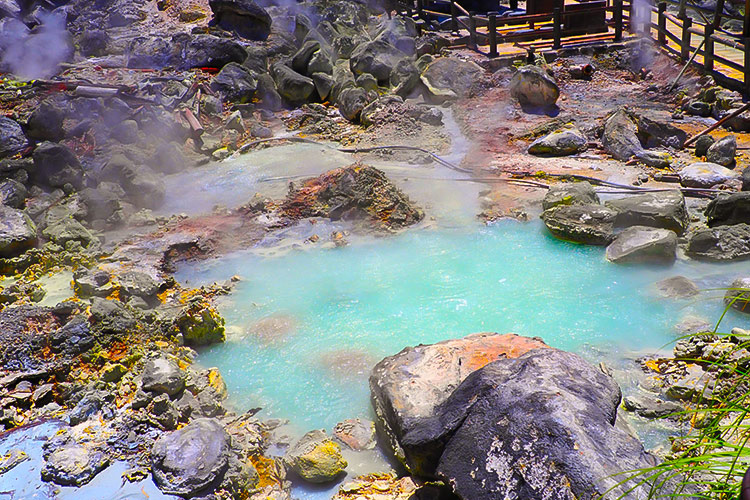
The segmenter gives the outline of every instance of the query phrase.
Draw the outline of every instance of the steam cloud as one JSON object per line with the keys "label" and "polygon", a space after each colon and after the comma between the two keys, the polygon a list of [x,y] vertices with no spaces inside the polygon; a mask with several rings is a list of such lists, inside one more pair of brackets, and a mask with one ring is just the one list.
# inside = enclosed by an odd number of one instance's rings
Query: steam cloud
{"label": "steam cloud", "polygon": [[69,58],[73,51],[70,36],[66,29],[66,18],[64,14],[52,12],[38,15],[41,24],[30,31],[21,21],[14,19],[6,19],[0,26],[0,68],[13,74],[22,79],[32,79],[47,78],[57,73],[60,63]]}

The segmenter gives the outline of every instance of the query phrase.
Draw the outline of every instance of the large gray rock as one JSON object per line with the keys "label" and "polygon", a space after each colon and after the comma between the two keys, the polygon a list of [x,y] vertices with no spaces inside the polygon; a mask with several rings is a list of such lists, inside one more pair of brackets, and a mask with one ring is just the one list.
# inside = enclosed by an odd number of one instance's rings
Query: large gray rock
{"label": "large gray rock", "polygon": [[629,498],[646,498],[648,487],[629,482],[618,484],[625,478],[617,474],[655,465],[655,459],[645,452],[640,441],[616,425],[617,413],[622,394],[613,379],[574,354],[552,349],[530,351],[519,358],[494,361],[469,376],[433,414],[420,420],[400,441],[412,461],[424,461],[423,468],[449,484],[458,496],[465,499],[486,500],[501,498],[551,499],[598,498],[606,493],[617,495],[626,493],[631,485],[635,489],[627,494]]}
{"label": "large gray rock", "polygon": [[353,51],[350,58],[350,66],[351,72],[357,75],[364,73],[368,73],[374,76],[380,82],[387,84],[393,69],[401,59],[403,59],[406,55],[382,37],[375,40],[363,43],[356,47]]}
{"label": "large gray rock", "polygon": [[41,474],[43,480],[50,481],[63,486],[82,486],[90,481],[109,464],[109,457],[104,453],[73,443],[54,450],[47,458]]}
{"label": "large gray rock", "polygon": [[673,263],[676,257],[677,236],[673,231],[642,226],[633,226],[618,234],[616,238],[606,249],[606,258],[612,262],[621,263],[647,263],[666,264]]}
{"label": "large gray rock", "polygon": [[550,232],[556,237],[568,241],[596,245],[608,245],[614,238],[614,228],[617,212],[607,207],[596,205],[560,205],[542,212],[541,217]]}
{"label": "large gray rock", "polygon": [[738,178],[740,174],[715,163],[705,162],[697,162],[683,168],[679,173],[681,184],[686,187],[705,188],[710,188],[716,185]]}
{"label": "large gray rock", "polygon": [[699,231],[692,235],[687,248],[687,253],[694,258],[715,261],[737,260],[750,258],[750,225],[746,224],[735,224],[737,225],[719,226]]}
{"label": "large gray rock", "polygon": [[527,65],[518,69],[511,79],[510,84],[510,90],[511,96],[518,100],[521,105],[526,105],[542,107],[549,107],[554,106],[559,96],[559,88],[554,79],[542,68],[535,66]]}
{"label": "large gray rock", "polygon": [[296,72],[291,68],[281,63],[276,63],[273,67],[273,74],[277,90],[280,95],[290,103],[303,103],[307,101],[316,89],[313,80]]}
{"label": "large gray rock", "polygon": [[476,333],[463,338],[445,341],[434,344],[409,347],[397,354],[383,359],[373,369],[369,380],[373,407],[377,417],[376,423],[396,456],[413,474],[421,475],[428,474],[423,462],[408,459],[399,442],[404,435],[416,429],[421,420],[434,414],[436,408],[445,401],[469,374],[496,359],[515,358],[531,350],[548,347],[541,340],[528,338],[512,334]]}
{"label": "large gray rock", "polygon": [[639,140],[646,148],[657,147],[662,147],[681,148],[688,137],[687,133],[681,129],[671,124],[655,114],[640,112],[631,114],[637,126]]}
{"label": "large gray rock", "polygon": [[229,466],[229,446],[230,438],[220,423],[216,419],[202,418],[193,421],[182,429],[164,434],[155,442],[151,454],[153,479],[164,493],[189,498],[212,489],[220,484]]}
{"label": "large gray rock", "polygon": [[544,198],[542,203],[544,211],[559,205],[596,205],[600,203],[599,198],[592,185],[586,181],[578,182],[563,183],[551,186]]}
{"label": "large gray rock", "polygon": [[451,57],[443,57],[437,59],[428,65],[421,75],[421,79],[428,89],[431,94],[439,98],[453,98],[466,96],[485,71],[475,63]]}
{"label": "large gray rock", "polygon": [[12,119],[0,115],[0,159],[19,153],[28,147],[29,143],[20,125]]}
{"label": "large gray rock", "polygon": [[636,124],[624,109],[619,109],[606,120],[602,138],[602,142],[605,149],[611,156],[620,161],[626,161],[635,156],[642,154],[643,148],[637,135],[638,129]]}
{"label": "large gray rock", "polygon": [[61,107],[51,100],[44,100],[34,111],[29,118],[27,125],[27,132],[29,137],[39,141],[59,141],[64,137],[65,133],[63,129],[63,121],[65,117],[65,112]]}
{"label": "large gray rock", "polygon": [[268,12],[252,0],[210,0],[209,5],[214,15],[214,23],[224,29],[233,32],[242,37],[254,40],[265,40],[269,35],[271,30],[272,20]]}
{"label": "large gray rock", "polygon": [[695,156],[700,158],[705,156],[709,148],[716,142],[711,136],[707,135],[703,135],[695,141]]}
{"label": "large gray rock", "polygon": [[628,196],[620,199],[606,201],[605,206],[617,211],[616,225],[620,227],[627,227],[637,225],[668,229],[678,234],[682,234],[688,226],[689,219],[683,194],[677,190],[670,191],[649,193]]}
{"label": "large gray rock", "polygon": [[730,287],[725,293],[724,302],[739,311],[750,314],[750,277],[745,277],[743,278],[739,278],[733,281]]}
{"label": "large gray rock", "polygon": [[706,159],[708,162],[718,164],[728,168],[734,166],[737,144],[736,137],[732,135],[728,135],[712,144],[708,149],[706,153]]}
{"label": "large gray rock", "polygon": [[177,38],[186,35],[182,34],[173,38],[173,45],[180,42],[184,43],[184,49],[178,54],[173,55],[170,62],[179,69],[189,69],[199,67],[213,67],[220,68],[232,62],[241,64],[247,57],[247,52],[243,46],[231,38],[225,38],[209,35],[189,35],[188,39],[183,41]]}
{"label": "large gray rock", "polygon": [[258,82],[254,73],[238,63],[229,63],[223,67],[219,74],[215,76],[211,83],[211,89],[223,95],[225,99],[232,102],[247,103],[253,98],[257,89]]}
{"label": "large gray rock", "polygon": [[312,73],[308,72],[308,66],[313,55],[316,51],[320,50],[321,45],[319,41],[315,40],[307,40],[300,48],[293,57],[291,62],[291,66],[293,70],[303,75],[312,76]]}
{"label": "large gray rock", "polygon": [[398,62],[391,72],[390,79],[390,85],[394,88],[393,93],[403,98],[407,97],[416,89],[420,82],[420,72],[412,60],[407,57]]}
{"label": "large gray rock", "polygon": [[118,183],[124,190],[133,204],[141,208],[156,209],[163,203],[166,191],[166,186],[162,177],[146,165],[141,165],[131,160],[127,156],[118,153],[113,155],[101,171],[102,180]]}
{"label": "large gray rock", "polygon": [[322,430],[314,430],[306,434],[290,448],[285,457],[285,461],[292,470],[305,481],[313,483],[326,483],[334,480],[343,473],[348,464],[341,454],[340,446],[336,443]]}
{"label": "large gray rock", "polygon": [[6,179],[0,183],[0,203],[13,208],[20,208],[23,206],[28,193],[24,185],[14,179]]}
{"label": "large gray rock", "polygon": [[34,246],[37,240],[37,230],[34,224],[31,220],[24,212],[4,205],[0,205],[0,257],[13,257]]}
{"label": "large gray rock", "polygon": [[710,227],[721,225],[729,225],[743,223],[750,224],[750,192],[738,192],[740,193],[724,194],[718,196],[707,205],[705,212],[707,222]]}
{"label": "large gray rock", "polygon": [[350,121],[358,121],[361,113],[365,107],[369,104],[367,92],[363,89],[358,87],[344,89],[338,97],[338,105],[339,111],[343,117]]}
{"label": "large gray rock", "polygon": [[184,389],[185,385],[186,373],[173,361],[163,358],[158,358],[147,361],[142,377],[141,386],[145,391],[150,391],[158,393],[164,393],[170,396],[174,396]]}
{"label": "large gray rock", "polygon": [[549,156],[564,156],[576,154],[585,151],[588,146],[588,142],[585,136],[576,127],[571,125],[555,131],[546,136],[537,139],[529,146],[528,150],[529,154]]}
{"label": "large gray rock", "polygon": [[35,149],[33,155],[34,163],[34,167],[33,175],[36,182],[40,184],[52,187],[62,187],[66,184],[70,184],[76,188],[82,188],[84,174],[83,169],[79,161],[73,152],[65,146],[60,144],[49,142],[44,142]]}

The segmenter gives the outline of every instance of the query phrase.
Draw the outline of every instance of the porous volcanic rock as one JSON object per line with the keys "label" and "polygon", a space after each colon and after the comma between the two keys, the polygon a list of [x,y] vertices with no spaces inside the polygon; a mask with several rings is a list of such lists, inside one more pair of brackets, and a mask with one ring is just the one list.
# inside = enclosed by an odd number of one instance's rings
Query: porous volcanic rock
{"label": "porous volcanic rock", "polygon": [[739,193],[723,194],[718,196],[707,205],[705,212],[707,222],[710,227],[722,225],[730,225],[743,223],[750,224],[750,192],[737,192]]}
{"label": "porous volcanic rock", "polygon": [[742,223],[734,225],[719,226],[702,230],[694,233],[688,243],[687,252],[693,258],[716,261],[740,260],[750,258],[750,225]]}

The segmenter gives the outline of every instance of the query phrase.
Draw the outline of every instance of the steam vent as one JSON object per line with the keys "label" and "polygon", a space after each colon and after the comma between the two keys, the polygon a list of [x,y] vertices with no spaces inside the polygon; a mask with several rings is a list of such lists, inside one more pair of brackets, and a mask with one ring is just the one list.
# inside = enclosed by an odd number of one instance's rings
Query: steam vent
{"label": "steam vent", "polygon": [[248,0],[0,0],[0,500],[645,500],[663,498],[750,500],[750,167],[750,0]]}

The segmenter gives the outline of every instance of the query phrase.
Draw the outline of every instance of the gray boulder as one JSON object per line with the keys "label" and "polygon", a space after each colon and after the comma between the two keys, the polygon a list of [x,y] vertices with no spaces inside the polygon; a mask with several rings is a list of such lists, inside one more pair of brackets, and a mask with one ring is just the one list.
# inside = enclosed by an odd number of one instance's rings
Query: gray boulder
{"label": "gray boulder", "polygon": [[728,225],[744,223],[750,224],[750,192],[739,192],[730,194],[721,194],[711,201],[706,208],[705,213],[709,227],[721,225]]}
{"label": "gray boulder", "polygon": [[518,69],[511,79],[510,84],[510,90],[511,96],[518,100],[521,105],[526,105],[542,107],[549,107],[554,106],[559,96],[559,87],[553,78],[547,74],[545,70],[536,66],[527,65]]}
{"label": "gray boulder", "polygon": [[214,15],[213,23],[226,30],[231,31],[244,38],[255,40],[265,40],[269,35],[271,31],[272,20],[267,11],[252,0],[210,0],[209,5]]}
{"label": "gray boulder", "polygon": [[467,96],[472,87],[476,85],[484,70],[475,63],[451,57],[441,57],[430,63],[422,73],[421,79],[432,95],[438,98],[453,98]]}
{"label": "gray boulder", "polygon": [[664,147],[681,148],[688,137],[687,133],[681,129],[661,119],[658,115],[640,111],[631,115],[637,125],[639,141],[647,148],[656,147]]}
{"label": "gray boulder", "polygon": [[367,92],[363,89],[358,87],[344,89],[339,96],[338,100],[339,106],[338,104],[339,111],[343,117],[350,121],[358,121],[362,111],[369,103]]}
{"label": "gray boulder", "polygon": [[118,276],[119,284],[126,297],[134,296],[146,299],[151,299],[155,297],[159,290],[159,284],[149,275],[145,273],[137,271],[128,271]]}
{"label": "gray boulder", "polygon": [[528,153],[535,155],[550,156],[564,156],[576,154],[585,151],[588,146],[588,142],[585,136],[574,126],[567,126],[557,130],[544,137],[540,137],[531,144],[528,149]]}
{"label": "gray boulder", "polygon": [[64,137],[65,133],[63,129],[63,121],[65,117],[65,113],[63,109],[54,102],[50,100],[45,100],[36,108],[29,118],[27,125],[27,133],[29,137],[39,141],[58,141]]}
{"label": "gray boulder", "polygon": [[42,234],[45,238],[58,244],[63,245],[70,241],[78,241],[85,247],[89,246],[96,238],[91,233],[91,232],[78,221],[71,217],[64,217],[48,225],[42,230]]}
{"label": "gray boulder", "polygon": [[163,393],[173,397],[185,388],[186,373],[174,362],[165,358],[157,358],[147,361],[144,371],[142,375],[141,386],[143,390],[159,393]]}
{"label": "gray boulder", "polygon": [[708,162],[718,164],[728,168],[734,166],[737,146],[736,136],[732,135],[728,135],[712,144],[708,149],[706,153],[706,159]]}
{"label": "gray boulder", "polygon": [[315,86],[313,80],[296,72],[291,68],[281,63],[276,63],[273,67],[273,74],[277,89],[279,94],[290,103],[302,103],[308,101],[315,90]]}
{"label": "gray boulder", "polygon": [[283,107],[283,101],[276,88],[276,85],[272,77],[269,74],[265,73],[258,77],[258,80],[256,94],[261,100],[260,106],[271,111],[280,111]]}
{"label": "gray boulder", "polygon": [[325,101],[330,95],[334,85],[334,80],[332,76],[324,73],[315,73],[311,76],[315,86],[315,89],[321,101]]}
{"label": "gray boulder", "polygon": [[14,155],[21,152],[28,147],[29,143],[20,125],[12,119],[0,115],[0,159]]}
{"label": "gray boulder", "polygon": [[333,69],[333,57],[327,48],[322,47],[315,52],[314,52],[307,67],[307,71],[310,75],[317,73],[331,74]]}
{"label": "gray boulder", "polygon": [[319,41],[315,40],[307,40],[295,54],[292,59],[291,64],[292,69],[298,73],[305,75],[311,76],[312,73],[308,72],[308,66],[313,55],[316,51],[320,50],[321,45]]}
{"label": "gray boulder", "polygon": [[79,161],[73,152],[65,146],[60,144],[49,142],[42,142],[33,152],[34,166],[33,177],[38,184],[46,185],[52,187],[62,187],[66,184],[70,184],[75,188],[82,188],[84,174],[83,169]]}
{"label": "gray boulder", "polygon": [[610,208],[597,205],[559,205],[543,212],[541,217],[549,231],[556,237],[568,241],[596,245],[608,245],[614,238],[614,228],[617,212]]}
{"label": "gray boulder", "polygon": [[694,282],[683,276],[676,276],[659,281],[655,285],[656,289],[663,297],[681,299],[690,298],[699,294],[700,290]]}
{"label": "gray boulder", "polygon": [[225,99],[232,102],[247,103],[254,97],[258,84],[255,74],[243,66],[237,63],[229,63],[223,67],[221,71],[214,78],[211,83],[211,89],[223,95]]}
{"label": "gray boulder", "polygon": [[37,240],[37,231],[35,225],[25,213],[19,210],[4,205],[0,205],[0,257],[14,257],[34,246]]}
{"label": "gray boulder", "polygon": [[602,142],[605,149],[611,156],[620,161],[626,161],[643,152],[643,148],[637,135],[638,129],[636,124],[624,109],[619,109],[606,120],[604,127]]}
{"label": "gray boulder", "polygon": [[207,493],[220,484],[229,466],[229,446],[230,438],[218,420],[200,417],[181,429],[162,435],[154,444],[151,454],[153,479],[164,493],[190,498],[201,493]]}
{"label": "gray boulder", "polygon": [[742,172],[741,177],[742,182],[742,186],[741,190],[744,191],[750,191],[750,167],[746,167]]}
{"label": "gray boulder", "polygon": [[678,234],[682,234],[688,226],[689,219],[683,194],[677,190],[658,192],[633,195],[618,199],[608,201],[604,204],[617,212],[616,225],[620,227],[626,227],[637,225],[668,229]]}
{"label": "gray boulder", "polygon": [[390,85],[394,88],[393,93],[403,98],[407,97],[416,89],[420,82],[420,72],[412,60],[407,58],[400,60],[393,69],[390,76]]}
{"label": "gray boulder", "polygon": [[123,188],[131,202],[140,208],[147,208],[151,209],[158,208],[163,202],[166,191],[166,186],[162,177],[145,165],[140,165],[131,160],[127,156],[118,153],[113,155],[101,171],[102,180],[116,182]]}
{"label": "gray boulder", "polygon": [[412,460],[424,460],[428,470],[451,486],[458,497],[475,500],[506,498],[598,498],[606,493],[641,498],[647,495],[648,487],[625,481],[620,473],[655,465],[656,460],[645,451],[640,441],[616,425],[617,411],[621,398],[620,390],[613,379],[574,354],[552,349],[542,349],[529,352],[518,358],[497,360],[471,374],[431,416],[424,418],[400,440]]}
{"label": "gray boulder", "polygon": [[633,226],[618,234],[616,238],[606,249],[606,258],[612,262],[621,263],[644,263],[667,264],[673,263],[676,257],[677,237],[673,231],[642,226]]}
{"label": "gray boulder", "polygon": [[687,254],[694,258],[713,261],[721,261],[738,260],[750,258],[750,225],[742,223],[733,225],[719,226],[699,231],[692,235],[687,248]]}
{"label": "gray boulder", "polygon": [[698,162],[683,168],[679,173],[681,184],[686,187],[705,188],[710,188],[716,185],[738,178],[740,174],[715,163],[705,162]]}
{"label": "gray boulder", "polygon": [[378,92],[378,82],[376,78],[368,73],[362,73],[355,78],[355,85],[360,88],[368,92]]}
{"label": "gray boulder", "polygon": [[47,458],[41,474],[43,480],[50,481],[62,486],[81,486],[89,482],[109,464],[109,458],[105,453],[87,448],[73,443],[54,450]]}
{"label": "gray boulder", "polygon": [[243,46],[231,38],[225,38],[209,35],[190,35],[186,41],[178,38],[187,35],[177,35],[173,40],[173,44],[184,43],[184,49],[178,54],[173,56],[172,64],[179,69],[189,69],[199,67],[212,67],[221,68],[230,63],[243,63],[247,57],[247,52]]}
{"label": "gray boulder", "polygon": [[350,58],[350,71],[356,75],[364,73],[368,73],[377,78],[379,82],[388,83],[392,70],[406,55],[386,40],[379,38],[372,41],[366,42],[361,44],[354,49]]}
{"label": "gray boulder", "polygon": [[28,194],[26,187],[21,183],[13,179],[6,179],[0,183],[0,202],[4,205],[14,208],[21,208],[24,204],[26,198]]}
{"label": "gray boulder", "polygon": [[744,278],[739,278],[733,281],[730,287],[725,293],[724,302],[739,311],[750,314],[750,278],[746,277]]}
{"label": "gray boulder", "polygon": [[592,185],[586,181],[578,182],[563,183],[551,186],[544,198],[542,204],[544,211],[559,205],[596,205],[600,203],[599,198]]}
{"label": "gray boulder", "polygon": [[695,156],[701,158],[699,157],[704,157],[707,153],[709,148],[716,142],[711,136],[707,135],[703,135],[695,141]]}
{"label": "gray boulder", "polygon": [[624,398],[623,405],[626,410],[631,411],[645,418],[661,418],[676,414],[685,410],[681,405],[673,401],[669,401],[646,395],[638,395]]}

